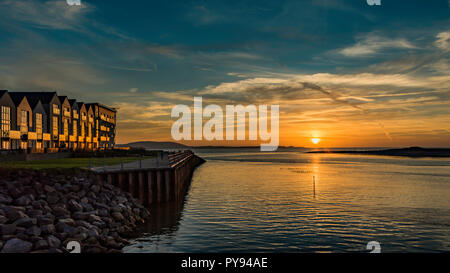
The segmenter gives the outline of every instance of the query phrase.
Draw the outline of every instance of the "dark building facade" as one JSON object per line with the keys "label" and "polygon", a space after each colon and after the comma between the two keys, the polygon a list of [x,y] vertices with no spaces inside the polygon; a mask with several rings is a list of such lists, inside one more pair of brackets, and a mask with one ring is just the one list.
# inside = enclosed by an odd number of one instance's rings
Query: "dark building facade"
{"label": "dark building facade", "polygon": [[[10,93],[11,98],[15,104],[16,112],[16,126],[15,131],[20,131],[20,139],[13,138],[11,143],[12,149],[27,149],[31,144],[30,136],[29,132],[31,131],[33,125],[32,116],[32,110],[30,105],[26,97],[19,93]],[[34,137],[34,135],[31,136]]]}
{"label": "dark building facade", "polygon": [[94,129],[98,142],[98,147],[108,149],[106,148],[111,148],[114,146],[114,142],[116,131],[116,113],[117,113],[116,109],[108,107],[104,105],[98,103],[94,103],[89,106],[93,107],[94,119]]}
{"label": "dark building facade", "polygon": [[11,138],[14,134],[18,135],[19,140],[20,138],[20,134],[17,134],[13,131],[16,127],[16,110],[15,105],[8,92],[4,90],[0,90],[0,137],[1,143],[0,148],[3,150],[7,150],[11,149]]}
{"label": "dark building facade", "polygon": [[64,96],[58,96],[56,92],[9,92],[0,90],[1,143],[0,150],[8,150],[31,149],[38,150],[51,149],[55,150],[68,149],[72,150],[83,149],[106,149],[113,148],[115,144],[116,124],[116,109],[97,103],[86,104]]}

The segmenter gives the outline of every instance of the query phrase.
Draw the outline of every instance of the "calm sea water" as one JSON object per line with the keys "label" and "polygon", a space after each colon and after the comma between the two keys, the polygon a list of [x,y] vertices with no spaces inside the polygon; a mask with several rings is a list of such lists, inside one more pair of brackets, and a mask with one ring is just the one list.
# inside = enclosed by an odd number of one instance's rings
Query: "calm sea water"
{"label": "calm sea water", "polygon": [[208,161],[194,172],[191,185],[183,204],[173,204],[152,208],[153,218],[144,229],[144,233],[124,250],[128,252],[367,252],[366,246],[369,241],[379,241],[383,252],[450,252],[450,160],[426,158],[419,159],[377,156],[325,154],[307,154],[300,150],[271,153],[263,153],[256,150],[219,150],[201,150],[197,152]]}

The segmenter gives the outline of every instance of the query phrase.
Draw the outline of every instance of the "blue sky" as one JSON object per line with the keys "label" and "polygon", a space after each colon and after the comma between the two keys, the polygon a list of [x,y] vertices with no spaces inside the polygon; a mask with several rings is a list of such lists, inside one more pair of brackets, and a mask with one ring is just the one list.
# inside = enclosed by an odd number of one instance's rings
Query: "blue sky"
{"label": "blue sky", "polygon": [[[191,104],[193,95],[200,95],[216,103],[279,103],[282,110],[281,126],[286,132],[281,144],[296,145],[316,133],[338,146],[397,146],[418,144],[426,146],[450,146],[450,141],[449,120],[449,84],[450,2],[446,0],[422,1],[404,1],[382,0],[382,6],[368,6],[365,0],[263,1],[81,1],[83,6],[70,6],[63,0],[44,1],[2,0],[0,6],[0,89],[19,90],[51,90],[87,101],[98,100],[121,108],[119,125],[121,142],[153,138],[162,140],[170,138],[170,108],[177,103]],[[320,86],[336,94],[330,97],[300,84],[308,82]],[[354,125],[370,128],[371,134],[348,133]],[[365,107],[364,114],[356,112],[355,105]],[[136,106],[145,109],[145,113],[135,112]],[[139,127],[129,125],[139,122]],[[422,123],[412,122],[419,119]]]}

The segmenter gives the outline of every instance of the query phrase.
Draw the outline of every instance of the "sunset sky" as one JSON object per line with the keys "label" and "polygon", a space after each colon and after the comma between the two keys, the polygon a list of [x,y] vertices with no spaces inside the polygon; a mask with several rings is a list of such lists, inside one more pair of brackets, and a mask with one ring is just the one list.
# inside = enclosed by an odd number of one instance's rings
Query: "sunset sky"
{"label": "sunset sky", "polygon": [[[280,145],[335,147],[398,147],[405,146],[450,147],[450,0],[416,1],[382,1],[382,6],[368,6],[365,0],[265,1],[117,1],[81,1],[83,6],[68,6],[65,0],[47,1],[1,0],[0,8],[0,88],[12,91],[53,91],[88,102],[97,101],[119,108],[118,143],[147,140],[171,141],[170,128],[175,120],[170,117],[171,108],[177,104],[193,105],[193,96],[202,96],[205,104],[280,104]],[[313,144],[312,138],[320,139],[319,144]],[[223,142],[213,144],[230,145],[234,143]],[[204,142],[187,144],[212,144]]]}

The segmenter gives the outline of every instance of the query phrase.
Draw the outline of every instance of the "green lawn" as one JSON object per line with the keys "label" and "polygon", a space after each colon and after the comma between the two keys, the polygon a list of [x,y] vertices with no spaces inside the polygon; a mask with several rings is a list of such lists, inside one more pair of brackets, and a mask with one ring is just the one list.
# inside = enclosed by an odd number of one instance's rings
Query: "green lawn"
{"label": "green lawn", "polygon": [[[47,160],[25,161],[15,161],[1,162],[0,165],[1,168],[26,168],[39,170],[46,169],[60,169],[83,168],[89,167],[103,166],[104,162],[106,166],[112,165],[116,165],[121,164],[121,158],[117,157],[111,157],[109,158],[71,158],[57,159]],[[140,159],[146,159],[149,157],[123,157],[123,163],[126,163],[136,161]]]}

